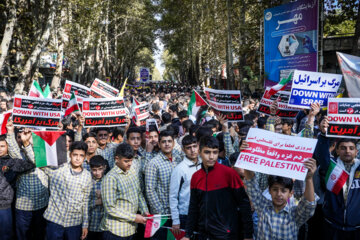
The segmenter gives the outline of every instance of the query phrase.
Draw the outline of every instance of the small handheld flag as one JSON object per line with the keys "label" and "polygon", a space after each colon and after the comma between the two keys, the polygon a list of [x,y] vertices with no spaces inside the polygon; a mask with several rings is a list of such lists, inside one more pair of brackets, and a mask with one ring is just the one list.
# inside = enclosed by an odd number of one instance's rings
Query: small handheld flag
{"label": "small handheld flag", "polygon": [[326,175],[325,180],[327,189],[330,191],[331,191],[336,194],[338,194],[346,182],[349,176],[348,172],[347,172],[339,166],[332,160],[331,159]]}
{"label": "small handheld flag", "polygon": [[66,117],[67,116],[74,112],[79,112],[80,110],[78,109],[80,109],[77,102],[76,97],[74,93],[72,93],[71,96],[70,100],[66,109],[65,114],[64,116]]}

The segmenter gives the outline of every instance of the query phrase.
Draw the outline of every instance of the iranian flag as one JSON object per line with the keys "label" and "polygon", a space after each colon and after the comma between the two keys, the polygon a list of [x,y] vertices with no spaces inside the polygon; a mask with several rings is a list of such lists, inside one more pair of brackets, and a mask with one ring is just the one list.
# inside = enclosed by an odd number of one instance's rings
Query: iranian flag
{"label": "iranian flag", "polygon": [[201,107],[207,105],[206,101],[194,90],[191,97],[188,107],[188,115],[194,117],[195,119],[200,108]]}
{"label": "iranian flag", "polygon": [[149,238],[153,236],[160,228],[161,227],[165,224],[169,217],[166,215],[148,215],[147,218],[148,218],[146,223],[145,230],[144,238]]}
{"label": "iranian flag", "polygon": [[270,97],[280,91],[283,91],[288,83],[291,81],[293,74],[292,72],[287,79],[283,78],[279,83],[271,87],[270,89],[264,97],[265,98],[270,99]]}
{"label": "iranian flag", "polygon": [[44,98],[51,98],[52,100],[52,96],[51,91],[49,85],[50,84],[47,84],[45,90],[44,88],[43,94]]}
{"label": "iranian flag", "polygon": [[47,98],[51,98],[51,94],[50,89],[48,85],[47,86],[45,89],[45,92],[43,92],[37,80],[34,80],[30,89],[28,96],[30,97]]}
{"label": "iranian flag", "polygon": [[33,146],[35,158],[36,167],[54,166],[58,166],[66,162],[67,160],[66,142],[66,138],[65,131],[32,131],[33,142]]}
{"label": "iranian flag", "polygon": [[330,164],[326,174],[325,180],[327,189],[330,191],[331,191],[336,194],[338,194],[346,182],[349,176],[348,172],[347,172],[339,166],[332,160],[330,160]]}
{"label": "iranian flag", "polygon": [[7,133],[7,129],[6,127],[8,120],[11,115],[11,112],[6,112],[2,114],[0,114],[0,127],[1,125],[0,130],[0,135],[6,134]]}
{"label": "iranian flag", "polygon": [[78,109],[80,109],[77,102],[75,94],[72,91],[71,97],[66,109],[64,117],[68,116],[69,115],[74,112],[79,112],[80,110]]}
{"label": "iranian flag", "polygon": [[167,239],[165,240],[178,240],[182,239],[185,235],[185,231],[181,230],[180,229],[180,233],[178,233],[178,234],[173,231],[172,229],[168,229],[167,234]]}

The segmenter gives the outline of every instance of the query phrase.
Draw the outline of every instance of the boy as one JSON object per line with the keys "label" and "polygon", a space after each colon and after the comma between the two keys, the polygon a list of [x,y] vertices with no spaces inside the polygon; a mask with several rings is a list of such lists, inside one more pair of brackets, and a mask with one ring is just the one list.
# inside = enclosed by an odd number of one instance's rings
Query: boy
{"label": "boy", "polygon": [[107,161],[103,157],[99,155],[94,155],[90,160],[90,165],[92,177],[92,188],[90,193],[89,208],[89,231],[87,239],[90,240],[98,240],[102,239],[102,232],[99,226],[103,216],[103,211],[104,211],[102,202],[101,193],[101,186],[104,175],[107,169]]}
{"label": "boy", "polygon": [[[293,195],[293,183],[292,179],[276,176],[269,176],[268,180],[269,192],[272,198],[272,201],[268,200],[263,196],[255,177],[254,171],[244,170],[245,178],[245,183],[247,192],[259,217],[257,231],[257,235],[256,239],[297,239],[298,235],[299,229],[314,213],[316,206],[313,181],[313,176],[316,169],[316,161],[313,159],[307,159],[304,164],[308,171],[305,181],[305,191],[302,198],[297,206],[289,204],[288,201]],[[247,149],[248,143],[244,140],[241,149]]]}

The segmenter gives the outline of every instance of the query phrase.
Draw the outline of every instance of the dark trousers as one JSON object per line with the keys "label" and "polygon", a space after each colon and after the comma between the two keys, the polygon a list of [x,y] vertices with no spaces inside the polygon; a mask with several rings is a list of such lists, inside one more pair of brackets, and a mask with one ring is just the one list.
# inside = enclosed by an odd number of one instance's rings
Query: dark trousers
{"label": "dark trousers", "polygon": [[185,230],[186,228],[187,215],[179,215],[180,223],[180,229],[181,229]]}
{"label": "dark trousers", "polygon": [[127,237],[121,237],[113,234],[109,231],[105,231],[107,232],[103,232],[103,240],[132,240],[134,236],[134,235]]}
{"label": "dark trousers", "polygon": [[341,240],[351,240],[360,239],[360,229],[352,231],[345,231],[336,229],[336,228],[326,221],[324,221],[323,228],[323,237],[322,239]]}
{"label": "dark trousers", "polygon": [[55,223],[48,221],[47,220],[46,233],[46,239],[49,240],[79,240],[82,234],[82,227],[81,225],[69,227],[64,227]]}
{"label": "dark trousers", "polygon": [[[168,229],[161,227],[154,235],[154,236],[149,239],[153,240],[163,240],[167,239],[167,233]],[[162,226],[171,227],[172,227],[172,222],[170,218],[169,220],[167,220],[165,224]]]}
{"label": "dark trousers", "polygon": [[8,209],[1,209],[0,212],[0,238],[3,240],[11,240],[12,238],[12,212],[11,208],[6,208]]}
{"label": "dark trousers", "polygon": [[46,208],[45,208],[34,211],[26,211],[15,209],[16,232],[18,240],[27,240],[32,239],[41,240],[45,238],[45,228],[46,222],[44,218],[43,219],[43,214]]}
{"label": "dark trousers", "polygon": [[97,232],[89,231],[87,236],[86,240],[102,240],[103,238],[103,232]]}

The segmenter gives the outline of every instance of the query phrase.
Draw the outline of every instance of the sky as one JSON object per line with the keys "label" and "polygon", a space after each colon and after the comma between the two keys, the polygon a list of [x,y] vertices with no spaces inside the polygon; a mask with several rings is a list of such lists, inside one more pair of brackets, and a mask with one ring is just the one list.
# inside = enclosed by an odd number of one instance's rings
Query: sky
{"label": "sky", "polygon": [[164,49],[163,43],[161,42],[160,38],[157,38],[155,41],[156,45],[158,49],[158,51],[156,51],[154,55],[155,63],[156,68],[158,69],[161,75],[163,75],[164,70],[164,66],[162,66],[162,62],[161,57],[163,53]]}

